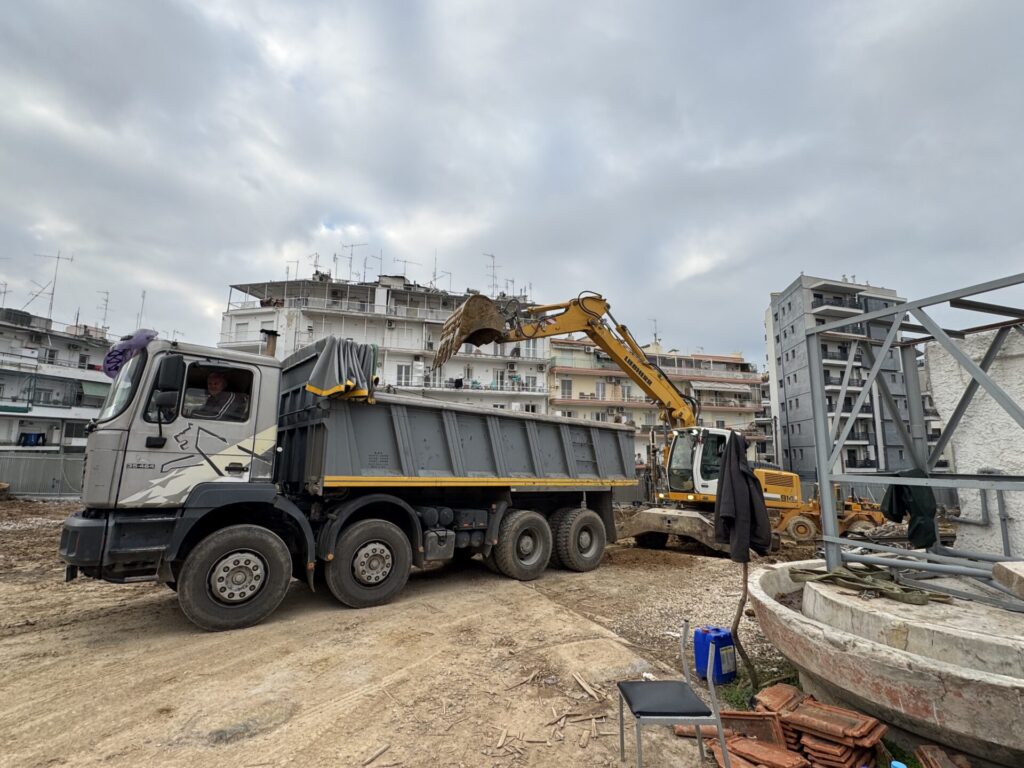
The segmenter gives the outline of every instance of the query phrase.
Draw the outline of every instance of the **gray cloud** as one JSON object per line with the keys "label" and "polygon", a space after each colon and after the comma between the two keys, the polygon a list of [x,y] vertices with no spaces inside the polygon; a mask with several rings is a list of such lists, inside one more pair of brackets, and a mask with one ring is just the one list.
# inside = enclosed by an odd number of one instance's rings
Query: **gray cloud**
{"label": "gray cloud", "polygon": [[411,259],[410,276],[427,281],[435,249],[455,288],[487,286],[485,251],[497,254],[501,277],[531,284],[538,299],[561,300],[589,288],[607,294],[617,316],[645,340],[655,316],[665,342],[676,347],[763,355],[761,323],[769,292],[785,287],[800,271],[827,276],[851,274],[917,297],[1021,270],[1024,94],[1017,81],[1024,56],[1016,40],[1024,9],[1015,3],[675,3],[487,4],[474,2],[341,4],[114,2],[87,4],[25,3],[0,19],[0,241],[9,306],[27,302],[32,279],[45,283],[53,266],[32,253],[75,252],[57,289],[56,319],[96,318],[97,290],[111,290],[114,328],[129,330],[146,289],[146,324],[213,343],[229,282],[283,276],[286,262],[317,251],[327,258],[342,242],[365,241],[396,272],[396,259]]}

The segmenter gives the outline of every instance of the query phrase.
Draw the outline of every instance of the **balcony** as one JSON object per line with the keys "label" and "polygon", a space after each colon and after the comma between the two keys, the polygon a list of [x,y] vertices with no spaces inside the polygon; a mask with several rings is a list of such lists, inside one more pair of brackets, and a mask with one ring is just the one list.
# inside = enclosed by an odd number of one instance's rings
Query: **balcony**
{"label": "balcony", "polygon": [[876,459],[859,458],[855,459],[849,459],[845,460],[845,467],[848,469],[877,469],[878,463]]}
{"label": "balcony", "polygon": [[[845,364],[848,360],[849,354],[849,350],[832,351],[822,350],[821,356],[824,363],[832,364],[839,362]],[[863,358],[861,354],[854,355],[854,365],[861,365]]]}
{"label": "balcony", "polygon": [[[834,376],[826,374],[824,378],[824,383],[826,387],[832,387],[837,388],[841,387],[843,380],[841,376]],[[858,389],[863,388],[866,380],[856,377],[851,377],[848,383],[848,389]]]}
{"label": "balcony", "polygon": [[318,297],[294,297],[282,301],[285,307],[317,312],[333,312],[363,315],[374,315],[391,318],[419,320],[429,322],[442,323],[452,314],[452,310],[443,310],[418,307],[383,305],[354,300],[317,298]]}
{"label": "balcony", "polygon": [[847,317],[862,312],[864,308],[863,302],[856,298],[830,298],[813,299],[811,303],[811,310],[813,315],[828,315],[842,317]]}
{"label": "balcony", "polygon": [[479,394],[483,395],[499,393],[506,394],[537,395],[547,396],[549,392],[548,387],[543,385],[529,385],[522,383],[490,383],[485,385],[475,381],[461,387],[456,387],[453,381],[447,381],[440,384],[426,382],[419,384],[408,382],[393,384],[383,384],[378,388],[386,390],[390,387],[398,391],[414,390],[419,391],[439,391],[465,393],[474,395]]}
{"label": "balcony", "polygon": [[[857,418],[870,417],[873,413],[873,406],[870,404],[864,404],[856,415]],[[841,414],[852,414],[853,409],[851,404],[844,404],[841,409]],[[828,405],[828,414],[833,417],[836,413],[836,409],[835,405]]]}
{"label": "balcony", "polygon": [[727,398],[716,398],[709,397],[698,399],[701,408],[706,408],[714,410],[732,410],[755,411],[760,410],[760,405],[750,400]]}

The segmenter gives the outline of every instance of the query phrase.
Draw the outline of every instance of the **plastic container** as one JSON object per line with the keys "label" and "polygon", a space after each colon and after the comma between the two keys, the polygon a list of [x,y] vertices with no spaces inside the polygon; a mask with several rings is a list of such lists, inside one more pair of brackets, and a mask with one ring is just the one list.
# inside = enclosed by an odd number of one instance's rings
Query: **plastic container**
{"label": "plastic container", "polygon": [[731,631],[725,627],[704,626],[695,629],[693,639],[697,674],[705,680],[709,654],[713,648],[714,658],[712,676],[715,685],[729,684],[736,678],[736,657],[734,644]]}

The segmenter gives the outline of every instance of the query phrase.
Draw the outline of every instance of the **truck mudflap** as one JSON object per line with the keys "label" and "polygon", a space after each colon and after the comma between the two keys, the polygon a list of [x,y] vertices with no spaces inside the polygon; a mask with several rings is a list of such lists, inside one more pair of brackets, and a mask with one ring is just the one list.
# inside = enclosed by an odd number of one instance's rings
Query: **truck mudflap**
{"label": "truck mudflap", "polygon": [[67,566],[65,573],[67,581],[76,576],[79,568],[92,568],[101,566],[103,549],[106,533],[106,517],[86,517],[86,510],[78,510],[67,517],[62,528],[59,549],[59,557]]}
{"label": "truck mudflap", "polygon": [[62,529],[59,556],[66,565],[65,580],[73,579],[81,569],[84,575],[114,582],[151,581],[157,579],[157,568],[163,556],[167,542],[176,522],[175,515],[151,513],[143,514],[113,510],[92,510],[86,509],[71,514],[66,520]]}

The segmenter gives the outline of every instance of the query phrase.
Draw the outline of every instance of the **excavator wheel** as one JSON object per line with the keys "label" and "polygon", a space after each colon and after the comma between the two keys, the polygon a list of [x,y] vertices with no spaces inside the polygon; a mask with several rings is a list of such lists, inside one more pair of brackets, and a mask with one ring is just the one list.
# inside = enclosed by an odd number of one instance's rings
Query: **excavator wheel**
{"label": "excavator wheel", "polygon": [[786,526],[786,533],[796,541],[801,543],[814,541],[819,531],[813,520],[803,515],[797,515],[790,520]]}

